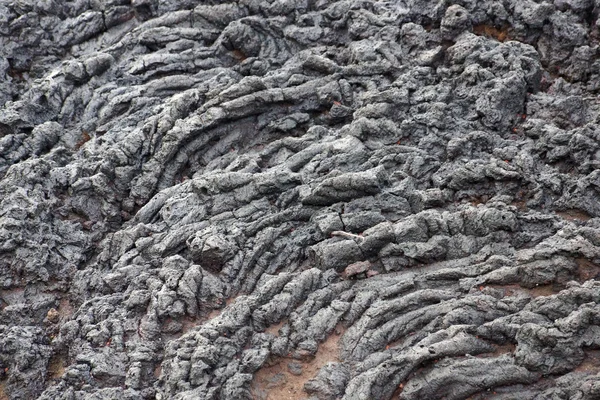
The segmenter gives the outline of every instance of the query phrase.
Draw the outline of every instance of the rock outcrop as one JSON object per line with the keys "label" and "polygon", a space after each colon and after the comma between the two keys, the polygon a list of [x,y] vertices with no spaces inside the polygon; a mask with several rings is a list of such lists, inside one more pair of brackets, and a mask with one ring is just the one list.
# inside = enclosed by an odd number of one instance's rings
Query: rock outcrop
{"label": "rock outcrop", "polygon": [[248,0],[236,1],[156,0],[64,1],[0,1],[0,399],[377,399],[600,399],[600,40],[598,0],[422,1]]}

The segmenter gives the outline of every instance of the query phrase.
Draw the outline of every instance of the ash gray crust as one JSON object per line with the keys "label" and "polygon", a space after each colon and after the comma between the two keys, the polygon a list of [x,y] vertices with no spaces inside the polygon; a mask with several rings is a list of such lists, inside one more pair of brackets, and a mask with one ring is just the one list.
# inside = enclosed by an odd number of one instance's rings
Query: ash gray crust
{"label": "ash gray crust", "polygon": [[[332,399],[600,399],[600,57],[599,0],[426,1],[422,0],[240,0],[236,2],[187,0],[0,0],[0,221],[0,399],[278,399],[295,378],[301,390],[288,398]],[[261,376],[280,365],[280,371],[262,384]]]}

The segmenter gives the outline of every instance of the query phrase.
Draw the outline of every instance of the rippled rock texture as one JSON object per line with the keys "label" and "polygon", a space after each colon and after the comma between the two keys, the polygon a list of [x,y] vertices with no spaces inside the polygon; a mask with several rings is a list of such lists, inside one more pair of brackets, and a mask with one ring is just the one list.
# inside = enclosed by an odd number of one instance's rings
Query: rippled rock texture
{"label": "rippled rock texture", "polygon": [[236,2],[185,0],[0,0],[0,221],[0,399],[365,399],[599,399],[600,391],[600,57],[599,0],[426,1],[422,0],[240,0]]}

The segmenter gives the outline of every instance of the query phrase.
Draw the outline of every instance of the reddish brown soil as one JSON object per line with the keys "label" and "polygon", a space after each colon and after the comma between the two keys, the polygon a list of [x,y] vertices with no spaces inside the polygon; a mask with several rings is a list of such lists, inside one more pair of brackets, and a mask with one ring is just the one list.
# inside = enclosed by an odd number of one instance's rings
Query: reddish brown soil
{"label": "reddish brown soil", "polygon": [[493,38],[501,42],[503,42],[508,39],[509,40],[511,39],[509,33],[509,28],[511,27],[505,26],[499,28],[492,26],[484,24],[480,24],[473,27],[473,32],[478,35]]}
{"label": "reddish brown soil", "polygon": [[282,321],[276,324],[272,325],[266,329],[265,330],[266,333],[270,333],[276,336],[279,336],[279,329],[280,329],[284,326],[287,321],[285,320]]}
{"label": "reddish brown soil", "polygon": [[[319,345],[318,351],[313,359],[301,360],[295,360],[290,357],[279,358],[272,361],[270,365],[264,367],[255,373],[254,379],[251,386],[253,399],[259,400],[300,400],[309,396],[303,389],[306,382],[317,375],[318,371],[325,365],[330,362],[339,362],[339,341],[344,331],[342,327],[338,326],[334,331],[324,342]],[[298,376],[291,374],[288,370],[288,362],[298,362],[302,367],[302,374]],[[286,321],[284,321],[269,328],[267,331],[271,333],[276,334]]]}
{"label": "reddish brown soil", "polygon": [[184,334],[200,324],[201,320],[197,318],[194,318],[187,316],[181,319],[181,321],[183,326],[182,329],[182,334]]}
{"label": "reddish brown soil", "polygon": [[392,395],[391,399],[399,399],[399,397],[402,392],[404,387],[404,383],[401,383],[397,388]]}
{"label": "reddish brown soil", "polygon": [[64,374],[65,370],[66,361],[64,355],[54,355],[49,361],[47,369],[47,379],[49,380],[58,379]]}
{"label": "reddish brown soil", "polygon": [[0,382],[0,400],[9,400],[9,398],[7,394],[6,393],[6,387],[5,382]]}
{"label": "reddish brown soil", "polygon": [[564,219],[566,220],[573,221],[583,221],[583,222],[587,221],[591,219],[591,216],[585,212],[581,210],[574,209],[570,209],[568,210],[562,211],[555,213]]}
{"label": "reddish brown soil", "polygon": [[595,373],[593,374],[600,372],[600,350],[587,350],[585,360],[574,370],[578,372]]}
{"label": "reddish brown soil", "polygon": [[58,311],[60,316],[60,320],[63,321],[71,317],[74,312],[74,310],[70,303],[71,302],[67,299],[64,298],[60,300]]}
{"label": "reddish brown soil", "polygon": [[534,298],[537,297],[549,296],[555,294],[556,294],[561,291],[563,287],[559,285],[549,284],[545,285],[541,285],[530,289],[526,289],[528,293],[530,293]]}
{"label": "reddish brown soil", "polygon": [[225,306],[222,308],[213,309],[204,320],[200,321],[202,322],[213,319],[214,318],[221,314],[222,311],[234,301],[238,298],[236,297],[232,297],[234,298],[229,298],[225,300]]}
{"label": "reddish brown soil", "polygon": [[84,131],[83,130],[81,137],[81,139],[76,143],[75,148],[78,149],[84,145],[84,144],[90,140],[91,140],[91,137],[88,132]]}
{"label": "reddish brown soil", "polygon": [[232,53],[233,57],[237,59],[239,61],[243,61],[248,58],[247,57],[241,50],[236,49],[232,51]]}
{"label": "reddish brown soil", "polygon": [[478,356],[478,357],[485,358],[494,358],[500,356],[504,354],[511,354],[515,352],[516,348],[517,347],[513,344],[509,343],[510,344],[498,345],[494,345],[495,349],[494,351],[490,353],[486,353],[479,355]]}
{"label": "reddish brown soil", "polygon": [[596,278],[600,273],[600,266],[584,258],[579,258],[575,260],[577,264],[578,268],[577,273],[579,277],[579,281],[582,283],[588,280]]}

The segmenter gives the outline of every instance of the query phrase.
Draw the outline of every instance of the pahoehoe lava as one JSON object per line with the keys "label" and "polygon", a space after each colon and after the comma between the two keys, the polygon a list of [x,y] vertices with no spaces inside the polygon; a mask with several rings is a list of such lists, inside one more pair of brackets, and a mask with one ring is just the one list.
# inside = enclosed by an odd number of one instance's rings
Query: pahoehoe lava
{"label": "pahoehoe lava", "polygon": [[600,0],[17,0],[0,0],[0,399],[196,399],[319,400],[454,399],[493,400],[600,399]]}

